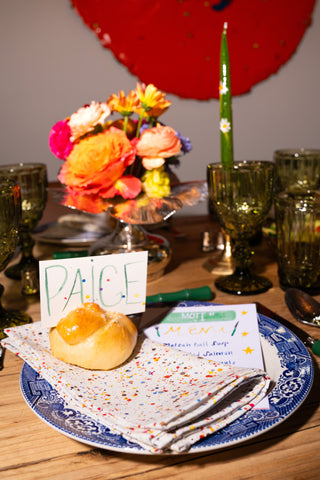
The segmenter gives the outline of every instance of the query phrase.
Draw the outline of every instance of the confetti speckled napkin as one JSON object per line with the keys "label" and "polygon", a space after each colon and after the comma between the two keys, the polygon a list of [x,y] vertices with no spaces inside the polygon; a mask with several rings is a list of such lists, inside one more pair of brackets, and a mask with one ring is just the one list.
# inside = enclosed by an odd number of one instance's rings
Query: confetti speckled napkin
{"label": "confetti speckled napkin", "polygon": [[226,426],[252,408],[266,395],[270,380],[268,376],[260,370],[235,367],[220,364],[152,341],[143,337],[139,338],[135,351],[129,360],[121,366],[111,371],[91,371],[67,364],[53,357],[50,351],[48,330],[44,330],[40,323],[34,323],[6,330],[7,338],[2,341],[3,346],[15,353],[23,359],[55,388],[71,407],[93,417],[113,431],[140,445],[150,452],[160,453],[166,451],[180,452],[185,451],[194,443]]}

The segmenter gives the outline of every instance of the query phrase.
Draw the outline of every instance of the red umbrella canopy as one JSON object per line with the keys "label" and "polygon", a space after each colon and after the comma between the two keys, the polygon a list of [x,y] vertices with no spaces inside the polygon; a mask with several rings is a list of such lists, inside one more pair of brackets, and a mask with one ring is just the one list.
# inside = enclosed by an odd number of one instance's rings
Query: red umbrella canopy
{"label": "red umbrella canopy", "polygon": [[93,30],[104,47],[110,49],[118,60],[144,84],[153,83],[161,90],[185,98],[204,100],[218,97],[220,44],[224,21],[228,23],[228,41],[231,71],[232,95],[240,95],[249,91],[252,86],[266,79],[291,58],[311,21],[312,13],[316,0],[182,0],[70,0],[87,26]]}

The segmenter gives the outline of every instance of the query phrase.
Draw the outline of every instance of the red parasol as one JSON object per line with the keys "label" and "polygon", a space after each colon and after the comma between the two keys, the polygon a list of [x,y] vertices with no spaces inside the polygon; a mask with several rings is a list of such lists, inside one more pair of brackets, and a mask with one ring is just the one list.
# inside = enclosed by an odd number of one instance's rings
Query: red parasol
{"label": "red parasol", "polygon": [[252,86],[264,80],[279,69],[292,56],[310,23],[315,0],[211,0],[117,0],[70,0],[85,22],[95,33],[105,48],[109,48],[120,62],[143,83],[152,83],[162,90],[182,97],[203,100],[211,98],[218,98],[220,40],[224,22],[228,22],[228,36],[231,70],[232,94],[239,95],[248,92]]}

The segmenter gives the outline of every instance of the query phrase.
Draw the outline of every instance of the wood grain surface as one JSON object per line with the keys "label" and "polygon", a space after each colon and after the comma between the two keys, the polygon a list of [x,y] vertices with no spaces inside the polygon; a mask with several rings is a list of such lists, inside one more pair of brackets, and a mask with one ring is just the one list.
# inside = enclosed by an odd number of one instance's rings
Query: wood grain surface
{"label": "wood grain surface", "polygon": [[[37,417],[25,403],[19,388],[19,377],[23,361],[6,350],[3,369],[0,374],[0,479],[30,480],[51,479],[64,480],[75,479],[79,480],[120,479],[158,480],[167,478],[185,480],[227,479],[302,480],[315,480],[320,478],[320,454],[319,357],[314,357],[315,377],[311,392],[298,410],[280,425],[248,442],[216,451],[194,454],[163,456],[136,455],[99,449],[76,441],[51,428]],[[163,277],[147,285],[147,295],[207,285],[211,286],[214,296],[213,301],[226,304],[240,304],[258,301],[275,311],[296,326],[301,326],[293,318],[285,304],[284,293],[279,287],[275,253],[271,245],[264,239],[255,249],[253,260],[254,269],[267,276],[273,283],[273,288],[263,294],[247,297],[227,295],[215,289],[214,282],[216,276],[204,268],[204,263],[216,253],[202,253],[201,246],[201,231],[210,230],[215,234],[219,228],[213,218],[192,216],[188,217],[177,216],[172,219],[171,225],[155,230],[168,239],[172,248],[172,259]],[[5,307],[26,310],[35,322],[40,320],[39,297],[29,298],[22,296],[20,282],[7,279],[2,271],[0,281],[6,287],[2,302]],[[49,199],[42,223],[51,221],[67,211]],[[34,249],[38,259],[52,258],[52,252],[63,247],[38,243]],[[302,326],[310,335],[320,338],[320,330],[314,327]],[[173,227],[185,236],[179,238],[171,232]]]}

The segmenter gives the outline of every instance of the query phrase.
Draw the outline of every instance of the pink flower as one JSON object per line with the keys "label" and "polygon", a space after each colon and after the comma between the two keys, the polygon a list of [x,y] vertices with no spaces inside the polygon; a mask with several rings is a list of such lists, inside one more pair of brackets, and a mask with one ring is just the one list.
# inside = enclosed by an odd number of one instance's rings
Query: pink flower
{"label": "pink flower", "polygon": [[165,161],[164,159],[178,154],[181,149],[181,144],[180,140],[176,134],[175,130],[170,127],[160,125],[150,129],[144,130],[141,135],[136,144],[137,153],[142,159],[143,166],[148,170],[160,167]]}
{"label": "pink flower", "polygon": [[71,130],[66,120],[63,120],[56,123],[52,128],[49,135],[49,146],[52,152],[56,157],[60,159],[65,160],[72,150],[73,149],[73,145],[70,140],[71,134]]}

